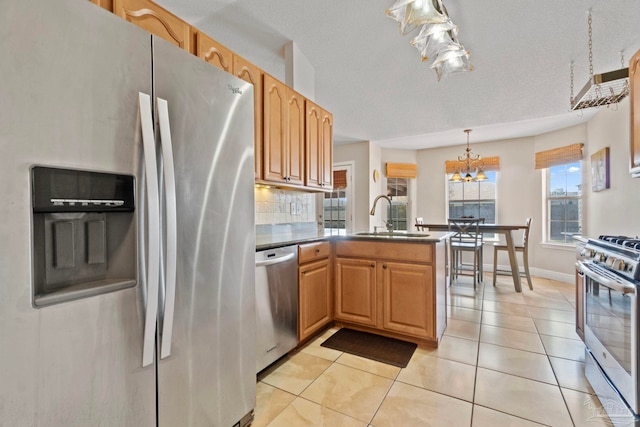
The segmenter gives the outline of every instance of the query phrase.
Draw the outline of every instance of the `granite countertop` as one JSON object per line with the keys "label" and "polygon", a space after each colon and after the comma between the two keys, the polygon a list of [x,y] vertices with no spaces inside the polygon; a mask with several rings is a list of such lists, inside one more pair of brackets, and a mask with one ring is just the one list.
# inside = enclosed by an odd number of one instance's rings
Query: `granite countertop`
{"label": "granite countertop", "polygon": [[437,243],[449,237],[451,233],[447,232],[407,232],[397,231],[392,233],[381,232],[377,233],[372,233],[366,232],[349,234],[333,235],[323,232],[285,233],[287,234],[265,235],[256,236],[256,251],[266,250],[274,248],[325,240],[366,240],[373,241],[423,243]]}
{"label": "granite countertop", "polygon": [[422,232],[410,232],[396,231],[392,233],[382,232],[374,233],[366,232],[340,236],[334,236],[333,239],[362,240],[368,240],[383,241],[387,242],[391,241],[398,242],[423,243],[436,243],[444,240],[450,236],[451,232],[436,232],[432,231]]}
{"label": "granite countertop", "polygon": [[325,232],[312,232],[290,233],[268,235],[256,235],[256,251],[266,250],[281,247],[328,239],[330,236],[325,235]]}

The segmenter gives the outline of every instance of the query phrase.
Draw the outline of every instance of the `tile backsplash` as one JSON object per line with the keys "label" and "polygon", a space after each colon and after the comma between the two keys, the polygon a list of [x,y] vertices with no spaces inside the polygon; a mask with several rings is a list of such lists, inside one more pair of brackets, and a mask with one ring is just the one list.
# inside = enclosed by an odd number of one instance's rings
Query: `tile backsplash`
{"label": "tile backsplash", "polygon": [[255,213],[256,225],[271,224],[281,224],[304,223],[316,222],[316,194],[278,189],[255,187]]}

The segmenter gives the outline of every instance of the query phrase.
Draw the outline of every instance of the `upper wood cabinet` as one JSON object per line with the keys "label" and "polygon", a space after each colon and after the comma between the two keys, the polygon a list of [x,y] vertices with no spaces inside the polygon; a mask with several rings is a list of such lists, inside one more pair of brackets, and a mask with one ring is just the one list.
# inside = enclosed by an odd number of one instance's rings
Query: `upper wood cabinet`
{"label": "upper wood cabinet", "polygon": [[202,32],[198,32],[196,36],[196,55],[207,62],[229,73],[233,72],[233,52],[227,48]]}
{"label": "upper wood cabinet", "polygon": [[640,49],[631,59],[629,65],[629,72],[631,107],[630,154],[630,168],[631,172],[634,177],[640,177]]}
{"label": "upper wood cabinet", "polygon": [[322,177],[321,186],[325,189],[332,189],[333,183],[333,115],[324,109],[322,111]]}
{"label": "upper wood cabinet", "polygon": [[263,137],[263,179],[273,181],[286,181],[286,130],[287,122],[286,117],[287,111],[286,104],[286,87],[283,83],[264,73],[263,100],[264,105],[263,114],[263,124],[264,128]]}
{"label": "upper wood cabinet", "polygon": [[304,185],[304,98],[281,82],[269,75],[264,73],[263,100],[264,105],[263,114],[263,176],[264,180],[295,185]]}
{"label": "upper wood cabinet", "polygon": [[260,68],[234,53],[233,58],[233,65],[232,69],[234,75],[249,83],[253,84],[254,88],[254,129],[255,141],[254,145],[255,167],[255,179],[259,180],[263,178],[263,170],[262,166],[263,158],[262,152],[263,138],[263,74]]}
{"label": "upper wood cabinet", "polygon": [[111,12],[113,12],[113,0],[89,0],[93,3]]}
{"label": "upper wood cabinet", "polygon": [[305,100],[303,96],[287,87],[287,129],[288,148],[287,153],[288,173],[287,182],[290,184],[304,185],[305,150]]}
{"label": "upper wood cabinet", "polygon": [[149,0],[113,0],[114,5],[113,12],[117,15],[125,19],[183,49],[193,53],[191,40],[192,34],[191,28],[189,24],[172,14],[165,9]]}
{"label": "upper wood cabinet", "polygon": [[332,134],[333,120],[332,115],[311,101],[306,100],[306,155],[305,164],[306,168],[305,185],[308,187],[330,190],[332,187]]}

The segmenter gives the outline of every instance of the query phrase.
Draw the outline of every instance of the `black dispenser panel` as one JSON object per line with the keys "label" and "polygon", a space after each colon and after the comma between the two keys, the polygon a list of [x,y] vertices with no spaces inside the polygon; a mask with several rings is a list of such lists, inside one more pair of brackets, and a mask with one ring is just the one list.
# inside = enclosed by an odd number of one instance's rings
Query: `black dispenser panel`
{"label": "black dispenser panel", "polygon": [[134,195],[134,177],[129,175],[114,174],[84,171],[44,167],[32,167],[33,213],[76,212],[131,212],[135,210]]}
{"label": "black dispenser panel", "polygon": [[30,169],[32,182],[33,268],[33,305],[38,308],[60,303],[92,297],[133,287],[137,280],[136,218],[134,196],[135,176],[36,166]]}

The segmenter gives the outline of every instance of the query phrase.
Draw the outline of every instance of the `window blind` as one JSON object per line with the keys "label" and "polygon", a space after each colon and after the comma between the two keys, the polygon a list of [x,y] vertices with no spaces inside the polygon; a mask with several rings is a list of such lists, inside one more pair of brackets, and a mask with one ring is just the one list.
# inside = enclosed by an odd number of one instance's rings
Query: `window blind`
{"label": "window blind", "polygon": [[578,143],[545,151],[537,152],[535,155],[535,169],[540,169],[549,168],[549,167],[563,164],[572,163],[579,160],[582,160],[583,156],[583,143]]}
{"label": "window blind", "polygon": [[347,171],[348,170],[345,169],[341,170],[334,170],[333,173],[333,186],[334,190],[337,189],[343,189],[347,188]]}
{"label": "window blind", "polygon": [[386,174],[387,178],[417,178],[417,164],[395,163],[386,163]]}
{"label": "window blind", "polygon": [[[483,157],[481,158],[483,165],[483,171],[500,171],[500,156],[494,156],[492,157]],[[462,163],[455,160],[446,160],[445,163],[445,174],[452,174],[456,172],[462,165]]]}

